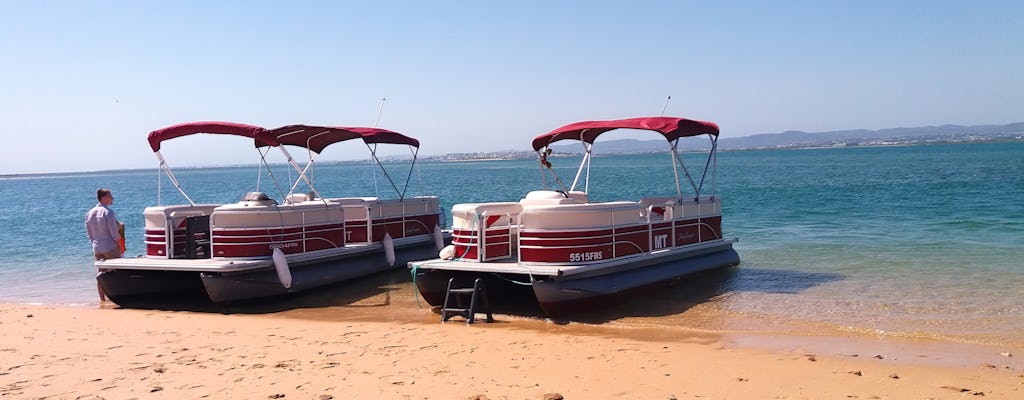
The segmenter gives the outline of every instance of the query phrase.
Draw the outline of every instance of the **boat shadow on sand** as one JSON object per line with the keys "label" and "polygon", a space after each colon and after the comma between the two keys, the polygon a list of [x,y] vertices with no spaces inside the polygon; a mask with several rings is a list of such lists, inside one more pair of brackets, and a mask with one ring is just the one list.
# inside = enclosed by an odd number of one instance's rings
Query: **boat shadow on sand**
{"label": "boat shadow on sand", "polygon": [[[778,293],[798,293],[813,287],[845,279],[841,274],[782,269],[732,267],[707,271],[682,277],[662,287],[621,303],[593,310],[550,319],[552,323],[562,324],[572,322],[595,324],[631,317],[658,317],[682,313],[699,304],[726,298],[732,293],[745,292]],[[213,303],[198,295],[191,298],[176,298],[173,302],[159,299],[138,299],[122,306],[126,308],[230,314],[266,314],[301,309],[333,308],[362,309],[366,313],[392,313],[398,308],[430,308],[417,298],[409,272],[401,268],[314,289],[301,293],[239,303]],[[492,302],[492,311],[497,314],[531,318],[545,318],[536,301],[507,302]],[[435,306],[434,313],[440,312]]]}
{"label": "boat shadow on sand", "polygon": [[552,318],[551,322],[560,323],[577,322],[597,324],[630,317],[660,317],[682,313],[699,304],[726,298],[732,293],[751,292],[793,294],[821,285],[841,280],[846,277],[840,274],[781,269],[744,268],[740,266],[701,272],[680,278],[664,287],[645,295],[633,298],[626,302],[602,309],[579,313],[561,318]]}
{"label": "boat shadow on sand", "polygon": [[356,308],[379,308],[386,309],[392,306],[392,294],[397,291],[402,291],[401,297],[409,297],[404,291],[412,290],[407,287],[411,281],[407,270],[393,270],[378,273],[357,279],[328,285],[297,293],[238,302],[213,303],[201,293],[177,297],[172,300],[145,298],[132,299],[118,306],[122,308],[230,314],[267,314],[293,310],[337,307]]}

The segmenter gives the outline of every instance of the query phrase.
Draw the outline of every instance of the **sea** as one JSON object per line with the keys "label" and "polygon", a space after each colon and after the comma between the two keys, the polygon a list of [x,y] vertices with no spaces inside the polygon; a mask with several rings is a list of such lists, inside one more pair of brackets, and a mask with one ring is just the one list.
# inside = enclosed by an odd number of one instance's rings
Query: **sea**
{"label": "sea", "polygon": [[[580,180],[578,187],[588,184],[591,201],[632,200],[647,196],[676,194],[675,175],[679,173],[683,193],[712,190],[723,199],[723,231],[735,239],[742,264],[735,268],[692,277],[676,285],[610,309],[598,310],[568,322],[519,315],[502,317],[520,325],[595,327],[609,335],[643,332],[650,337],[737,334],[789,337],[892,338],[929,342],[970,344],[1024,349],[1024,142],[730,151],[721,152],[706,175],[703,154],[683,154],[687,169],[673,170],[670,153],[594,156],[589,181]],[[112,188],[118,218],[127,224],[127,257],[143,253],[143,208],[154,204],[185,204],[184,196],[155,167],[150,169],[7,176],[0,179],[0,302],[97,307],[91,251],[83,226],[84,215],[95,203],[96,188]],[[454,203],[518,200],[531,190],[559,185],[549,178],[543,181],[537,160],[490,160],[465,162],[386,163],[383,171],[371,162],[321,164],[311,173],[318,190],[329,197],[376,195],[383,198],[428,194],[440,196],[447,215]],[[221,309],[217,312],[285,312],[296,318],[347,318],[436,323],[437,317],[417,298],[407,271],[400,270],[318,290],[300,299],[279,299],[261,309]],[[196,203],[236,202],[248,191],[262,191],[279,199],[297,177],[295,171],[282,165],[181,168],[174,170],[184,192]],[[578,156],[550,158],[565,185],[570,185],[577,171]]]}

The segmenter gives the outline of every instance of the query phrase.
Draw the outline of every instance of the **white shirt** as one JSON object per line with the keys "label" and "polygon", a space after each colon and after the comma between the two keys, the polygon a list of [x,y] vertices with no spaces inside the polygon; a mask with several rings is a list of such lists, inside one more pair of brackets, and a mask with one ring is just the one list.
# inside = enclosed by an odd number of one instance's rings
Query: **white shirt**
{"label": "white shirt", "polygon": [[114,211],[101,204],[98,204],[86,214],[85,221],[85,226],[88,236],[91,241],[94,252],[108,252],[119,247],[118,242],[120,238],[119,227]]}

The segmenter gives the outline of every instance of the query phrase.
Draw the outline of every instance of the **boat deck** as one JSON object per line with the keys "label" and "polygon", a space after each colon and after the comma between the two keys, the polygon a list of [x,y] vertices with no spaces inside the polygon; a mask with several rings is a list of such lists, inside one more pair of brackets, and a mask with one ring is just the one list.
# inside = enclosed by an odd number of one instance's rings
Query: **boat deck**
{"label": "boat deck", "polygon": [[435,259],[430,260],[409,262],[408,267],[413,270],[420,269],[429,269],[527,275],[555,277],[580,275],[599,271],[609,268],[629,268],[645,266],[664,261],[720,251],[730,247],[738,240],[734,238],[725,238],[717,240],[704,242],[641,254],[634,255],[597,263],[572,264],[566,263],[520,263],[514,255],[509,259],[485,262]]}
{"label": "boat deck", "polygon": [[230,272],[269,267],[273,267],[273,261],[269,259],[248,260],[215,258],[193,259],[185,259],[179,258],[171,259],[159,257],[152,257],[141,256],[134,258],[120,258],[94,262],[96,267],[102,269],[153,270],[202,272],[216,271],[221,272]]}
{"label": "boat deck", "polygon": [[[175,258],[171,259],[160,257],[139,256],[132,258],[122,258],[97,261],[93,264],[98,268],[103,269],[130,270],[151,270],[201,272],[217,272],[221,273],[242,271],[265,268],[273,268],[274,262],[270,257],[252,258],[226,258],[220,257],[196,259]],[[373,243],[349,244],[342,248],[322,250],[287,255],[286,258],[290,265],[296,266],[328,260],[341,259],[377,252],[384,252],[382,242],[371,242]],[[396,250],[408,247],[422,245],[428,243],[433,243],[434,239],[432,235],[419,235],[419,236],[395,239],[394,246]]]}

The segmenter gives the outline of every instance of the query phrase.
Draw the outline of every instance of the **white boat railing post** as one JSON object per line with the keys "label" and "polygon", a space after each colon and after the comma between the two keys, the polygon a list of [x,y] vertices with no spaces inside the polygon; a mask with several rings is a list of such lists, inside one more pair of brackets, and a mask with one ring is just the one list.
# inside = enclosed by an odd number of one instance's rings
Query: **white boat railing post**
{"label": "white boat railing post", "polygon": [[671,243],[666,247],[670,248],[674,248],[676,245],[675,212],[675,204],[680,203],[677,199],[675,202],[667,203],[666,210],[667,217],[670,221],[671,235]]}
{"label": "white boat railing post", "polygon": [[504,212],[504,220],[507,225],[507,231],[508,237],[507,241],[508,251],[510,258],[512,254],[512,227],[511,214],[508,212]]}
{"label": "white boat railing post", "polygon": [[655,246],[654,239],[652,218],[651,218],[654,206],[652,205],[647,206],[646,220],[647,219],[648,246],[648,253],[653,253]]}
{"label": "white boat railing post", "polygon": [[[306,233],[306,210],[301,210],[300,212],[301,228],[301,232],[300,237],[302,252],[307,252],[306,246],[307,240]],[[282,235],[284,232],[282,229]],[[283,234],[282,237],[283,239]]]}
{"label": "white boat railing post", "polygon": [[372,207],[366,205],[362,205],[366,211],[366,243],[373,243],[373,226]]}
{"label": "white boat railing post", "polygon": [[[516,255],[517,265],[522,262],[521,254],[522,250],[521,240],[523,225],[523,213],[525,210],[516,214],[516,225],[517,229],[516,242]],[[511,226],[510,228],[510,235],[511,233]],[[511,236],[510,238],[510,244],[511,242]]]}
{"label": "white boat railing post", "polygon": [[165,251],[165,255],[168,260],[172,258],[174,238],[173,231],[173,218],[166,214],[165,214],[165,239],[164,243]]}
{"label": "white boat railing post", "polygon": [[486,210],[477,215],[478,221],[477,220],[478,230],[478,261],[483,262],[487,261],[486,247],[487,249],[486,228],[486,219],[488,211]]}
{"label": "white boat railing post", "polygon": [[615,218],[615,211],[611,209],[610,213],[611,217],[612,235],[612,247],[611,251],[613,260],[616,256],[616,250],[617,236],[616,232],[617,228]]}

